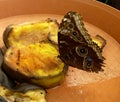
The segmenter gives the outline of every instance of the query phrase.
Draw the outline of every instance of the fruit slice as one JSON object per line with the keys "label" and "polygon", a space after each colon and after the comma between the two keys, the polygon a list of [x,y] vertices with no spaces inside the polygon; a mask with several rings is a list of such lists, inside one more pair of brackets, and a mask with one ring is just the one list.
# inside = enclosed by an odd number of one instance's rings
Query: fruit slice
{"label": "fruit slice", "polygon": [[39,22],[29,23],[31,22],[21,24],[13,25],[8,26],[5,30],[3,36],[3,40],[7,48],[11,46],[27,45],[29,44],[41,42],[46,41],[48,41],[47,36],[48,38],[48,34],[57,34],[58,28],[58,22],[57,24],[56,20],[46,19],[48,20],[44,20]]}
{"label": "fruit slice", "polygon": [[4,57],[4,70],[9,76],[18,81],[25,82],[27,82],[35,84],[42,86],[46,88],[52,87],[58,85],[63,81],[67,67],[66,68],[63,62],[62,62],[58,56],[59,56],[59,53],[56,46],[53,44],[52,44],[50,39],[49,38],[49,34],[57,35],[58,27],[58,23],[54,20],[48,19],[39,22],[31,23],[25,23],[16,25],[12,25],[7,27],[4,33],[3,38],[5,44],[8,49]]}
{"label": "fruit slice", "polygon": [[25,92],[19,92],[5,88],[4,86],[0,86],[0,102],[47,102],[45,98],[46,93],[43,89],[39,89],[29,90]]}
{"label": "fruit slice", "polygon": [[45,88],[49,88],[60,84],[63,80],[64,79],[67,67],[65,67],[65,65],[60,59],[58,56],[59,56],[59,53],[55,46],[49,43],[38,43],[34,44],[31,44],[27,46],[22,45],[20,46],[13,46],[8,49],[4,57],[4,70],[8,75],[14,79],[19,81],[22,82],[27,82],[39,85],[44,87]]}
{"label": "fruit slice", "polygon": [[92,39],[102,50],[106,44],[106,40],[102,37],[99,35],[94,36],[96,37],[92,37]]}

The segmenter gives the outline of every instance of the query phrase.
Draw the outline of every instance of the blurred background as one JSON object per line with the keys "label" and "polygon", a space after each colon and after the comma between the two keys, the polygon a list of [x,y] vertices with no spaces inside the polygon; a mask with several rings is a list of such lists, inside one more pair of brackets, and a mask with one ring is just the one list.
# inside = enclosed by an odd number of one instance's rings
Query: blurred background
{"label": "blurred background", "polygon": [[107,4],[120,10],[120,0],[96,0]]}

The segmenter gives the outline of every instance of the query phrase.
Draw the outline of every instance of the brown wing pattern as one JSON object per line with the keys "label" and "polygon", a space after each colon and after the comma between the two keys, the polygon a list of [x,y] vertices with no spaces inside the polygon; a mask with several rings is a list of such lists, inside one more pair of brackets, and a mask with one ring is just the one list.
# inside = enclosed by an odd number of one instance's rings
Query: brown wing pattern
{"label": "brown wing pattern", "polygon": [[60,54],[60,58],[68,65],[82,69],[88,71],[98,72],[99,71],[103,69],[101,68],[103,64],[104,58],[102,55],[102,50],[97,44],[93,42],[90,36],[87,32],[87,31],[84,26],[84,24],[82,20],[82,18],[78,13],[70,11],[70,12],[67,13],[62,20],[62,22],[60,24],[58,34],[58,45]]}

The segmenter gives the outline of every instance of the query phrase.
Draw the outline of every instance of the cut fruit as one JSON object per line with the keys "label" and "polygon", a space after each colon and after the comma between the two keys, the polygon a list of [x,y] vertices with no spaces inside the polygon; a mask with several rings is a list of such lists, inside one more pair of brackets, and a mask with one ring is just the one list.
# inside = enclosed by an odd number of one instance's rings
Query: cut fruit
{"label": "cut fruit", "polygon": [[3,40],[7,48],[11,46],[27,45],[29,44],[42,42],[47,41],[48,41],[48,34],[57,34],[58,28],[58,22],[57,24],[56,20],[46,19],[48,20],[44,20],[39,22],[29,23],[31,22],[15,25],[11,25],[6,28],[3,35]]}
{"label": "cut fruit", "polygon": [[29,23],[31,22],[21,24],[13,25],[8,26],[5,31],[3,36],[3,40],[5,44],[6,48],[8,48],[4,57],[4,70],[9,76],[18,81],[23,82],[27,82],[39,85],[45,87],[43,88],[48,88],[53,87],[60,84],[63,80],[64,79],[67,67],[65,65],[60,59],[58,56],[59,56],[59,53],[57,47],[53,44],[49,38],[49,35],[57,35],[58,29],[58,24],[56,20],[47,19],[39,22]]}
{"label": "cut fruit", "polygon": [[45,87],[43,88],[47,88],[55,86],[60,84],[63,80],[64,79],[67,67],[65,65],[59,58],[59,53],[55,46],[49,43],[38,43],[34,44],[31,44],[27,46],[21,45],[23,46],[10,47],[7,51],[4,57],[4,69],[7,74],[14,79],[19,81],[22,82],[27,82],[39,85]]}
{"label": "cut fruit", "polygon": [[45,96],[46,96],[46,92],[42,89],[39,89],[29,90],[23,93],[24,92],[19,92],[8,89],[2,86],[0,86],[0,101],[3,102],[47,102]]}

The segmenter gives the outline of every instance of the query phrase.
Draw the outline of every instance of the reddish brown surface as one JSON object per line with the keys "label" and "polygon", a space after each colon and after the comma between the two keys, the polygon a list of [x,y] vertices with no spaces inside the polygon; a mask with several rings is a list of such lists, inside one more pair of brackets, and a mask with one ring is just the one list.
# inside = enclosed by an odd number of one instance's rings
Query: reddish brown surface
{"label": "reddish brown surface", "polygon": [[[115,41],[108,38],[109,42],[111,40],[110,44],[105,51],[105,56],[110,59],[108,59],[106,68],[112,68],[116,69],[110,72],[112,73],[115,72],[117,68],[119,70],[120,64],[119,59],[120,54],[115,52],[117,52],[120,50],[120,44],[119,46],[120,41],[120,35],[119,37],[120,28],[119,30],[120,24],[120,12],[108,6],[102,4],[95,1],[89,0],[64,0],[64,2],[59,0],[60,1],[54,0],[5,0],[1,0],[0,3],[0,16],[1,20],[0,21],[1,40],[0,42],[1,46],[3,45],[2,40],[2,33],[5,27],[10,24],[14,22],[19,23],[32,20],[38,20],[39,15],[35,17],[29,16],[25,19],[26,16],[17,16],[13,19],[12,17],[10,18],[3,19],[1,18],[12,16],[19,15],[34,14],[51,14],[62,15],[71,10],[79,12],[84,18],[84,20],[90,24],[91,24],[104,31],[111,36],[117,41],[119,42],[119,43],[115,43]],[[73,85],[71,86],[66,82],[59,87],[53,89],[49,89],[48,91],[47,98],[48,102],[119,102],[120,85],[120,81],[119,72],[118,70],[115,78],[105,79],[107,80],[92,83],[82,84],[84,85],[79,84],[75,86]],[[79,82],[87,81],[88,79],[84,76],[83,80],[79,80]],[[78,76],[88,75],[83,72]],[[88,27],[91,32],[92,32],[91,27]],[[67,78],[66,80],[70,81],[70,77],[69,80]],[[116,57],[113,56],[115,55]],[[94,76],[93,79],[95,78]]]}
{"label": "reddish brown surface", "polygon": [[76,87],[64,87],[60,86],[59,88],[53,89],[49,91],[48,92],[47,99],[48,97],[48,102],[119,102],[120,85],[120,78],[116,78],[114,79],[113,79],[100,83],[89,84]]}

